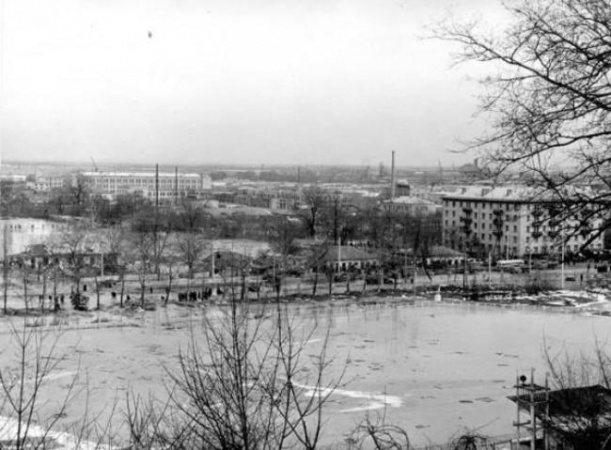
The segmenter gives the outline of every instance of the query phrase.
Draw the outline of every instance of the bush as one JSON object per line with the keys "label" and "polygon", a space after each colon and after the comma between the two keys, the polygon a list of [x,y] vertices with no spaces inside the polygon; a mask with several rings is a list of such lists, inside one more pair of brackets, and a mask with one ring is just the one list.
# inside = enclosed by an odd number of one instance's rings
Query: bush
{"label": "bush", "polygon": [[88,309],[89,297],[84,295],[80,293],[76,293],[71,295],[71,303],[74,309],[78,311],[87,311]]}

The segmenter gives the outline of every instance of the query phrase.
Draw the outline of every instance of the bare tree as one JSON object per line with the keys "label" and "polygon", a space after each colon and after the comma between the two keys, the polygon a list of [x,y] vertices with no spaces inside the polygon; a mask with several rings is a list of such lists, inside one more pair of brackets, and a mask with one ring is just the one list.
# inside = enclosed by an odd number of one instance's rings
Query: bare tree
{"label": "bare tree", "polygon": [[2,272],[3,294],[3,308],[4,314],[8,314],[8,291],[10,280],[10,262],[8,256],[8,228],[5,223],[3,228],[2,257]]}
{"label": "bare tree", "polygon": [[[137,232],[132,236],[131,243],[131,250],[126,259],[129,269],[137,274],[140,286],[140,303],[144,308],[147,277],[152,271],[154,255],[154,239],[151,234],[144,232]],[[121,299],[123,296],[123,286],[122,288]]]}
{"label": "bare tree", "polygon": [[74,283],[74,290],[76,295],[80,295],[80,282],[84,275],[86,265],[83,256],[87,251],[91,251],[91,247],[93,243],[93,237],[91,233],[91,228],[89,223],[85,221],[80,221],[67,226],[60,234],[54,248],[64,256],[62,259],[63,269],[72,279]]}
{"label": "bare tree", "polygon": [[320,215],[327,203],[328,197],[327,192],[318,186],[315,185],[308,188],[303,191],[303,199],[304,203],[307,207],[307,214],[304,215],[309,231],[310,237],[316,238],[317,228],[320,219]]}
{"label": "bare tree", "polygon": [[[611,4],[605,0],[521,0],[502,3],[512,21],[497,34],[480,32],[477,24],[448,22],[437,29],[436,37],[458,43],[462,49],[458,60],[483,63],[491,69],[491,74],[482,80],[485,89],[481,99],[481,113],[491,116],[492,124],[487,133],[471,143],[468,147],[483,150],[483,157],[494,174],[509,170],[525,173],[523,180],[545,191],[554,193],[572,215],[579,214],[580,221],[584,223],[605,215],[611,195],[611,179],[608,175],[611,164],[611,155],[608,150],[610,138],[611,84],[608,77],[611,64]],[[584,246],[604,232],[609,223],[590,234]],[[602,189],[575,189],[580,186]]]}
{"label": "bare tree", "polygon": [[33,273],[33,269],[28,261],[21,261],[20,268],[21,281],[22,289],[22,294],[24,302],[26,315],[30,312],[30,297],[31,295],[29,287],[32,282]]}
{"label": "bare tree", "polygon": [[474,431],[470,430],[466,430],[463,434],[452,440],[451,445],[454,450],[475,450],[487,448],[487,437]]}
{"label": "bare tree", "polygon": [[74,376],[68,384],[65,395],[58,404],[50,404],[44,400],[44,390],[48,388],[50,376],[60,367],[66,356],[58,354],[57,347],[61,333],[54,336],[49,333],[26,327],[26,318],[20,326],[11,323],[11,342],[15,357],[14,364],[5,368],[0,368],[0,389],[4,395],[0,407],[0,411],[3,418],[3,427],[14,423],[14,433],[11,437],[10,448],[20,449],[31,448],[47,448],[52,447],[51,431],[65,415],[68,406],[76,398],[78,375]]}
{"label": "bare tree", "polygon": [[123,301],[125,286],[126,265],[129,258],[124,251],[124,248],[129,248],[129,244],[126,231],[121,225],[112,225],[106,229],[105,238],[109,253],[113,258],[114,267],[111,268],[119,274],[119,280],[121,284],[120,297],[120,307],[123,308]]}
{"label": "bare tree", "polygon": [[385,415],[377,416],[373,420],[368,414],[363,420],[353,431],[348,439],[359,449],[367,449],[372,448],[376,450],[408,450],[411,448],[409,438],[407,432],[401,427],[386,422]]}
{"label": "bare tree", "polygon": [[161,217],[157,210],[153,216],[141,215],[136,222],[135,227],[135,231],[141,236],[137,239],[141,242],[146,241],[151,265],[159,281],[161,277],[161,265],[168,245],[170,234],[170,227],[167,222],[167,217]]}
{"label": "bare tree", "polygon": [[[188,348],[179,354],[177,369],[168,369],[172,387],[169,393],[169,401],[143,401],[133,396],[128,402],[128,421],[133,443],[145,443],[176,448],[235,449],[275,449],[294,448],[315,449],[319,443],[323,422],[323,409],[340,380],[326,381],[326,372],[330,364],[326,339],[319,352],[312,356],[309,346],[307,353],[305,343],[311,338],[314,328],[301,335],[303,329],[290,318],[285,307],[278,305],[272,310],[253,310],[247,305],[232,301],[224,316],[218,319],[205,318],[202,330],[193,330]],[[253,315],[270,319],[252,319]]]}
{"label": "bare tree", "polygon": [[201,261],[206,251],[209,246],[208,242],[203,239],[202,235],[195,232],[188,232],[177,234],[175,247],[181,260],[187,267],[189,280],[193,279],[194,275],[194,270],[197,263]]}
{"label": "bare tree", "polygon": [[[10,343],[2,351],[12,353],[11,363],[0,368],[0,391],[2,395],[0,402],[0,434],[2,434],[2,447],[15,449],[84,448],[113,448],[112,444],[115,438],[112,434],[110,417],[116,412],[116,402],[109,402],[110,408],[92,415],[86,401],[84,413],[73,420],[67,420],[71,407],[84,394],[88,395],[88,384],[81,371],[80,363],[76,366],[76,371],[61,383],[63,393],[57,396],[57,385],[53,380],[72,354],[60,351],[60,342],[64,334],[62,329],[50,330],[38,326],[38,319],[33,323],[27,317],[21,322],[9,322]],[[107,411],[109,413],[106,419],[102,418]]]}
{"label": "bare tree", "polygon": [[69,183],[67,189],[70,200],[72,204],[73,215],[80,216],[84,213],[89,202],[90,190],[85,177],[81,174],[77,174]]}
{"label": "bare tree", "polygon": [[201,206],[194,202],[187,199],[181,199],[181,209],[178,215],[178,219],[180,223],[180,228],[186,231],[192,232],[198,230],[202,225],[205,218],[205,214]]}
{"label": "bare tree", "polygon": [[312,247],[309,261],[309,265],[313,272],[314,278],[312,281],[312,296],[315,297],[317,293],[318,285],[320,279],[320,275],[325,273],[326,268],[325,267],[324,255],[327,253],[330,245],[326,240]]}

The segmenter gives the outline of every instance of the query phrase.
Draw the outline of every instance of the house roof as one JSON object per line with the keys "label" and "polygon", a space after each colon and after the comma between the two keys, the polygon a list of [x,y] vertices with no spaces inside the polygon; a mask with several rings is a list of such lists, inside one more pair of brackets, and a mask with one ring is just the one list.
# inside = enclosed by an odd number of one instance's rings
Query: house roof
{"label": "house roof", "polygon": [[[572,433],[586,426],[595,416],[599,424],[607,429],[611,426],[611,390],[599,385],[588,386],[546,391],[542,386],[536,389],[533,398],[535,402],[535,414],[546,422],[551,429],[561,433]],[[517,404],[519,408],[526,411],[530,411],[531,394],[528,392],[522,395],[509,396],[508,399]],[[548,400],[546,413],[546,395]]]}
{"label": "house roof", "polygon": [[358,248],[350,246],[330,246],[320,258],[327,262],[342,260],[351,261],[369,261],[377,259],[376,256],[368,252]]}
{"label": "house roof", "polygon": [[438,205],[434,203],[424,199],[416,197],[410,196],[402,196],[394,198],[393,200],[386,200],[385,203],[389,203],[407,205],[415,205],[426,206],[437,207]]}
{"label": "house roof", "polygon": [[438,257],[436,258],[445,257],[460,257],[465,255],[461,252],[448,247],[442,246],[432,246],[429,252],[429,257]]}

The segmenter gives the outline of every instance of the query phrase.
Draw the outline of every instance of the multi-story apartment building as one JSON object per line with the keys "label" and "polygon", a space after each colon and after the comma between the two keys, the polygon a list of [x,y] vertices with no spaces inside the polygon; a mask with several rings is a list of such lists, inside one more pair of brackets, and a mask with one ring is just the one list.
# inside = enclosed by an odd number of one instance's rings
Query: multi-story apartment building
{"label": "multi-story apartment building", "polygon": [[81,175],[93,193],[101,195],[113,200],[119,195],[133,193],[154,200],[158,192],[160,201],[165,202],[178,198],[190,196],[196,196],[203,191],[211,188],[211,180],[207,175],[194,173],[176,173],[160,172],[157,177],[156,172],[85,172]]}
{"label": "multi-story apartment building", "polygon": [[272,210],[294,210],[298,208],[300,204],[300,192],[293,186],[288,186],[280,184],[268,183],[261,183],[260,185],[239,187],[231,197],[230,202],[243,205],[264,208],[268,208]]}
{"label": "multi-story apartment building", "polygon": [[[443,196],[443,211],[442,224],[444,244],[455,249],[464,249],[467,241],[472,248],[477,248],[483,252],[495,254],[502,258],[523,258],[532,255],[560,255],[562,251],[569,252],[578,252],[592,236],[590,232],[599,229],[602,224],[602,218],[589,220],[588,229],[578,229],[579,219],[563,213],[562,204],[558,201],[536,195],[533,190],[522,187],[466,187]],[[603,238],[600,236],[587,244],[588,249],[598,250],[603,248]]]}

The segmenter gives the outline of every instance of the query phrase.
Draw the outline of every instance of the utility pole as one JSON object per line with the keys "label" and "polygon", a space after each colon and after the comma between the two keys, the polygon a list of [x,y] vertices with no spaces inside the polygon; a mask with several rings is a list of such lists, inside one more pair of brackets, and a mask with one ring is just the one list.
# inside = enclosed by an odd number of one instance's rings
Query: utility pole
{"label": "utility pole", "polygon": [[9,274],[8,249],[7,235],[8,228],[5,222],[3,229],[3,236],[2,261],[3,295],[3,304],[4,312],[6,315],[7,311],[8,292]]}
{"label": "utility pole", "polygon": [[[494,234],[498,248],[498,258],[501,259],[502,255],[502,244],[504,220],[503,215],[503,211],[500,207],[493,211],[493,218]],[[489,263],[489,277],[491,277],[491,257]],[[503,270],[504,269],[500,268],[501,283],[503,280]]]}
{"label": "utility pole", "polygon": [[393,149],[392,153],[391,166],[391,179],[390,194],[390,198],[391,204],[394,200],[395,194],[395,152]]}
{"label": "utility pole", "polygon": [[468,202],[467,205],[463,210],[464,216],[459,219],[462,223],[462,230],[465,236],[463,263],[463,288],[465,291],[468,287],[467,276],[467,262],[468,248],[470,241],[470,236],[472,232],[472,214],[473,210]]}
{"label": "utility pole", "polygon": [[156,164],[155,179],[155,202],[156,210],[158,210],[159,204],[159,166],[160,165]]}
{"label": "utility pole", "polygon": [[564,224],[561,224],[561,279],[561,290],[564,290],[565,278],[565,229]]}
{"label": "utility pole", "polygon": [[178,168],[179,167],[175,166],[175,171],[174,190],[174,206],[177,206],[178,204]]}

